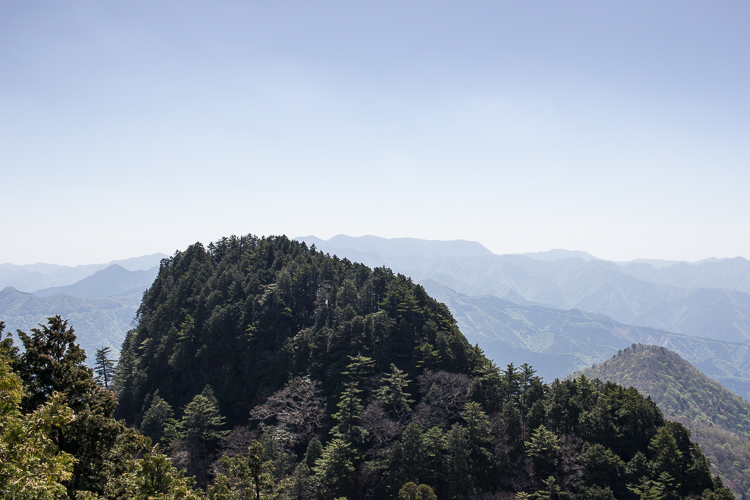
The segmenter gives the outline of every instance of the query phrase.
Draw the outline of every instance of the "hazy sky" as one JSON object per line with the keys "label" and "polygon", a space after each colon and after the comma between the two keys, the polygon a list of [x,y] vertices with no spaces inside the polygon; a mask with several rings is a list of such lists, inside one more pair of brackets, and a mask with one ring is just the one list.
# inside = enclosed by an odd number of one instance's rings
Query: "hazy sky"
{"label": "hazy sky", "polygon": [[182,249],[191,243],[244,233],[331,236],[338,234],[476,240],[497,253],[540,251],[555,248],[580,249],[606,259],[658,258],[696,260],[708,257],[750,256],[750,1],[632,1],[295,1],[8,1],[0,2],[0,262],[81,264]]}

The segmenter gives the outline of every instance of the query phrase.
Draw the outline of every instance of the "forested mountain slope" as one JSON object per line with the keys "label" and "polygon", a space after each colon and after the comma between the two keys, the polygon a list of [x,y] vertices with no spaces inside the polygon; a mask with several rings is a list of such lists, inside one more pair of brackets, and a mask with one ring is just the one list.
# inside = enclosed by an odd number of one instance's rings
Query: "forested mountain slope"
{"label": "forested mountain slope", "polygon": [[[634,387],[643,394],[651,397],[668,418],[676,417],[694,433],[694,437],[731,487],[744,498],[750,493],[750,404],[727,389],[709,378],[677,354],[663,347],[633,344],[608,360],[581,371],[573,376],[581,374]],[[728,447],[731,451],[730,458],[726,457]]]}
{"label": "forested mountain slope", "polygon": [[[227,498],[242,485],[237,470],[269,460],[262,489],[283,488],[283,498],[326,499],[436,498],[449,499],[507,498],[521,491],[535,498],[606,499],[638,499],[641,495],[728,499],[732,496],[709,472],[708,462],[681,425],[666,422],[655,404],[632,389],[582,378],[544,384],[529,365],[499,369],[463,337],[447,307],[428,296],[424,289],[404,276],[328,256],[286,238],[229,237],[204,247],[198,243],[162,262],[158,278],[143,297],[136,328],[127,336],[118,368],[119,413],[167,449],[174,463],[195,475],[211,499]],[[218,469],[210,465],[223,452]]]}

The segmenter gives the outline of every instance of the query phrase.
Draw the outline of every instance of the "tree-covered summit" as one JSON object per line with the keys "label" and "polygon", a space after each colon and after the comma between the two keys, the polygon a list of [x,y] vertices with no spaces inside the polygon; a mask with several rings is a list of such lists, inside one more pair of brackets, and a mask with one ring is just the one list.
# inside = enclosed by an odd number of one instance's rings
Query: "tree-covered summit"
{"label": "tree-covered summit", "polygon": [[174,464],[196,478],[210,499],[269,498],[318,500],[334,498],[362,499],[415,498],[464,499],[536,498],[593,499],[683,498],[730,499],[732,493],[711,475],[708,461],[682,425],[666,422],[656,405],[633,389],[585,378],[544,384],[529,365],[499,369],[461,335],[448,309],[427,295],[421,286],[384,268],[373,269],[328,255],[286,237],[229,237],[204,247],[198,243],[162,262],[158,278],[144,296],[135,327],[123,345],[116,383],[120,414],[167,450]]}
{"label": "tree-covered summit", "polygon": [[378,372],[385,372],[392,363],[414,378],[425,369],[470,373],[487,360],[462,337],[448,309],[428,296],[421,286],[384,268],[375,269],[329,256],[285,237],[257,237],[252,235],[222,239],[205,247],[199,242],[163,261],[157,279],[145,294],[137,315],[137,326],[123,343],[118,413],[130,422],[141,422],[144,400],[157,392],[174,407],[182,407],[208,384],[213,388],[222,410],[231,424],[246,423],[251,408],[283,385],[291,375],[308,375],[332,390],[339,386],[350,354],[371,357]]}

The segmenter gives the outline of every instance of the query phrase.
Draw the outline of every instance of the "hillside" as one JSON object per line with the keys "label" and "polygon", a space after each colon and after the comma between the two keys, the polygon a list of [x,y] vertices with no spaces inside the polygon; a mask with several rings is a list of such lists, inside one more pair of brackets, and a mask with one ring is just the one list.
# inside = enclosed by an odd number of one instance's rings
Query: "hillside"
{"label": "hillside", "polygon": [[95,349],[109,346],[115,355],[119,352],[125,334],[130,328],[141,299],[142,294],[138,294],[116,297],[89,299],[59,294],[48,297],[40,297],[32,294],[20,292],[11,287],[0,291],[0,320],[6,323],[7,330],[12,332],[18,329],[27,331],[57,314],[65,316],[75,327],[79,342],[88,354],[88,362],[93,363]]}
{"label": "hillside", "polygon": [[[598,378],[634,387],[643,394],[651,397],[668,418],[676,418],[694,432],[694,437],[722,476],[726,478],[736,492],[747,496],[750,491],[750,404],[706,376],[678,355],[663,347],[633,344],[610,359],[579,372],[587,377]],[[731,450],[729,459],[726,453]]]}
{"label": "hillside", "polygon": [[[205,247],[198,243],[164,261],[137,314],[137,325],[124,341],[117,382],[120,415],[168,449],[174,464],[196,475],[212,499],[234,498],[229,490],[237,485],[221,474],[212,479],[211,470],[229,474],[243,463],[262,464],[264,448],[268,453],[267,482],[291,486],[288,498],[317,499],[345,497],[350,500],[412,498],[467,499],[504,498],[521,491],[542,499],[544,491],[568,498],[636,499],[629,487],[681,496],[728,499],[732,495],[711,475],[705,456],[691,443],[682,424],[666,422],[654,402],[620,385],[581,378],[544,384],[529,364],[498,369],[462,336],[450,311],[407,277],[329,256],[283,237],[260,238],[250,235],[223,239]],[[212,461],[223,453],[222,468],[212,469]]]}
{"label": "hillside", "polygon": [[750,346],[746,344],[727,342],[709,338],[694,337],[657,329],[623,324],[605,315],[575,310],[564,310],[533,305],[524,305],[490,296],[474,297],[458,293],[432,280],[425,280],[423,284],[428,293],[449,307],[462,331],[472,343],[478,343],[488,357],[501,366],[511,363],[529,362],[539,367],[539,374],[547,380],[552,380],[604,360],[633,343],[655,344],[669,348],[700,368],[703,372],[745,398],[750,398]]}

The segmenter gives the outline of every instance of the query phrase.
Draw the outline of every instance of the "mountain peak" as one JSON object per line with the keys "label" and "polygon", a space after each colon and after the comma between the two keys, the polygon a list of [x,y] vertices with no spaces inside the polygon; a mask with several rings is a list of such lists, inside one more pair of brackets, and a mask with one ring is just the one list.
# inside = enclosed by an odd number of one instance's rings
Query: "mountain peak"
{"label": "mountain peak", "polygon": [[478,242],[465,240],[429,240],[413,238],[386,238],[370,235],[356,237],[340,234],[327,240],[323,240],[314,236],[297,237],[293,239],[305,242],[308,246],[315,244],[318,249],[330,253],[355,252],[380,255],[382,257],[413,257],[427,259],[467,257],[485,257],[493,255],[491,251]]}

